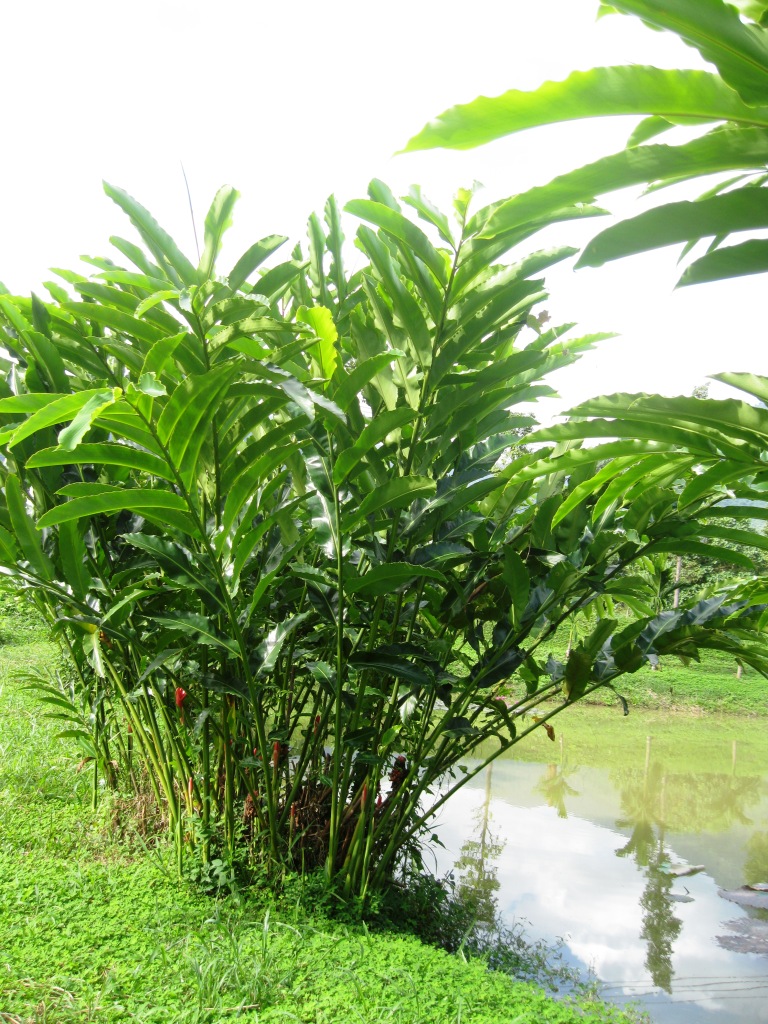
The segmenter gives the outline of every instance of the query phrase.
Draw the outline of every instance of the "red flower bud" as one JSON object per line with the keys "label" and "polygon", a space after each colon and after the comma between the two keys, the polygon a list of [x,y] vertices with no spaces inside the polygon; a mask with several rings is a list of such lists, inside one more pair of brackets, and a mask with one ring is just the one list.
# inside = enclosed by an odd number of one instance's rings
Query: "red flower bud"
{"label": "red flower bud", "polygon": [[188,780],[188,791],[190,798],[193,796],[194,786],[194,782],[191,776]]}
{"label": "red flower bud", "polygon": [[175,701],[177,708],[181,709],[186,698],[187,698],[187,694],[185,690],[181,687],[177,687],[175,691]]}
{"label": "red flower bud", "polygon": [[364,807],[367,801],[368,791],[368,786],[367,781],[363,783],[362,792],[361,802],[361,806]]}
{"label": "red flower bud", "polygon": [[273,752],[272,759],[273,767],[276,768],[278,767],[280,756],[280,743],[276,741],[273,744]]}

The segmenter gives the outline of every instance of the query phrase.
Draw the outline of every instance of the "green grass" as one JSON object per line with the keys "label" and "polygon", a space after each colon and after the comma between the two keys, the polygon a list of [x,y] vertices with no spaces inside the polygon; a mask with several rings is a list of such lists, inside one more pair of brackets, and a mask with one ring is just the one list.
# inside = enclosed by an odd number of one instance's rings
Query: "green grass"
{"label": "green grass", "polygon": [[58,726],[43,716],[32,695],[11,678],[34,663],[55,665],[59,654],[32,623],[5,631],[0,659],[0,1021],[45,1024],[136,1022],[143,1024],[212,1024],[235,1019],[246,1022],[391,1022],[395,1024],[517,1024],[628,1021],[628,1017],[599,1003],[555,1002],[534,986],[488,970],[483,960],[468,960],[422,943],[411,935],[368,931],[364,925],[346,925],[307,910],[311,899],[294,880],[277,900],[271,890],[254,888],[222,900],[204,896],[174,875],[171,852],[162,845],[151,851],[135,840],[118,842],[110,825],[112,809],[108,797],[92,812],[89,772],[77,773],[78,751],[54,737]]}

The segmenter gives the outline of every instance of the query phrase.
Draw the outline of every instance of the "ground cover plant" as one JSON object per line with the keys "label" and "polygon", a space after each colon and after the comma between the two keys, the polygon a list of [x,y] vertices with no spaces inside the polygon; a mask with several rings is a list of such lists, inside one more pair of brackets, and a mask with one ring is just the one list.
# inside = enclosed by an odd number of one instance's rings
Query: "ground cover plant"
{"label": "ground cover plant", "polygon": [[556,1003],[539,988],[487,970],[487,964],[423,945],[411,935],[367,931],[363,925],[330,920],[316,904],[319,888],[308,894],[299,878],[280,890],[256,888],[216,901],[178,882],[171,845],[162,841],[151,854],[134,837],[116,841],[110,823],[114,803],[108,797],[92,810],[89,781],[71,770],[79,755],[74,740],[56,741],[56,726],[30,691],[12,677],[32,659],[54,666],[61,654],[44,634],[19,636],[27,628],[22,617],[3,618],[3,633],[16,636],[0,649],[0,863],[0,1019],[9,1024],[66,1024],[122,1022],[208,1024],[232,1018],[247,1021],[391,1021],[403,1024],[504,1021],[628,1022],[628,1017],[597,1002]]}
{"label": "ground cover plant", "polygon": [[[120,260],[92,259],[93,277],[62,270],[47,286],[51,301],[0,295],[6,378],[0,403],[4,503],[0,507],[0,563],[54,627],[68,654],[68,669],[37,683],[38,693],[81,745],[95,804],[102,785],[144,794],[175,839],[178,863],[211,885],[227,884],[237,863],[279,871],[321,869],[346,900],[384,889],[409,857],[416,865],[433,809],[472,776],[457,769],[482,741],[494,742],[474,772],[571,703],[668,652],[696,659],[701,647],[720,650],[763,673],[768,667],[759,637],[761,586],[747,581],[714,594],[687,594],[675,610],[658,610],[647,562],[655,553],[696,551],[751,571],[751,559],[728,542],[751,543],[737,530],[708,526],[724,494],[692,473],[702,457],[690,434],[669,439],[623,441],[619,451],[557,448],[549,460],[519,447],[534,420],[514,408],[548,392],[545,375],[573,361],[595,338],[569,338],[570,325],[544,327],[542,270],[574,251],[559,249],[499,262],[546,223],[591,213],[574,204],[485,239],[495,207],[472,211],[470,192],[458,193],[452,220],[415,189],[401,203],[377,180],[366,199],[350,203],[364,266],[345,272],[340,211],[333,200],[309,224],[309,247],[265,271],[263,264],[286,240],[275,235],[255,243],[226,275],[215,264],[238,194],[222,188],[206,216],[204,253],[194,265],[139,203],[111,185],[105,191],[129,216],[145,247],[114,237]],[[564,661],[547,655],[548,639],[573,618],[591,623]],[[432,807],[429,796],[448,772],[455,778]],[[629,624],[611,612],[618,601],[632,613]]]}

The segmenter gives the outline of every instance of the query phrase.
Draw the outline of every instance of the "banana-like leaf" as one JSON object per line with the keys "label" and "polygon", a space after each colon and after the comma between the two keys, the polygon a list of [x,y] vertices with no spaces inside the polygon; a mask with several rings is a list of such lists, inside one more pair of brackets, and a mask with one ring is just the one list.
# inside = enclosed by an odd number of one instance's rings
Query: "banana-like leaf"
{"label": "banana-like leaf", "polygon": [[370,259],[380,278],[385,291],[393,305],[394,311],[413,346],[414,352],[421,366],[425,367],[431,364],[433,352],[429,329],[418,303],[406,288],[398,274],[389,250],[374,232],[362,225],[358,232],[358,238],[361,246]]}
{"label": "banana-like leaf", "polygon": [[768,106],[754,106],[744,101],[717,74],[691,70],[663,70],[650,66],[635,65],[597,68],[573,73],[562,82],[547,82],[531,93],[513,89],[495,98],[480,97],[469,103],[451,108],[433,120],[406,144],[405,152],[438,147],[460,149],[469,149],[528,128],[576,119],[627,114],[663,116],[674,123],[681,118],[704,122],[715,120],[730,121],[747,125],[768,126]]}
{"label": "banana-like leaf", "polygon": [[353,516],[351,522],[356,523],[368,516],[374,514],[384,508],[396,510],[408,507],[418,498],[430,498],[436,491],[436,482],[428,478],[412,475],[407,477],[395,478],[366,496]]}
{"label": "banana-like leaf", "polygon": [[738,551],[721,546],[693,540],[669,538],[651,542],[650,551],[667,552],[681,555],[686,553],[737,565],[751,572],[754,571],[754,564],[747,556]]}
{"label": "banana-like leaf", "polygon": [[755,397],[764,405],[768,404],[768,378],[748,373],[726,373],[713,375],[713,379],[721,381],[747,393]]}
{"label": "banana-like leaf", "polygon": [[169,463],[176,469],[186,488],[190,488],[197,475],[198,459],[210,425],[218,410],[219,405],[237,372],[237,367],[230,363],[216,368],[203,375],[188,377],[176,388],[162,412],[157,425],[158,440],[167,448]]}
{"label": "banana-like leaf", "polygon": [[319,340],[319,344],[313,352],[313,358],[316,350],[317,356],[317,374],[328,382],[333,376],[339,361],[339,353],[337,348],[338,334],[331,310],[323,306],[300,307],[297,313],[297,319],[310,327]]}

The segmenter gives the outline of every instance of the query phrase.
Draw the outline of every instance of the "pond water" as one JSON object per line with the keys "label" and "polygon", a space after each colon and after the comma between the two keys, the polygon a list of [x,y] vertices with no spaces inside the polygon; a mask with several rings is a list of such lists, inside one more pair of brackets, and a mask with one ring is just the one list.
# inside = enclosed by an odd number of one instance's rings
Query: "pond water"
{"label": "pond water", "polygon": [[558,721],[555,743],[535,734],[468,784],[445,805],[438,832],[445,849],[436,849],[438,873],[452,871],[458,884],[470,886],[509,925],[525,920],[527,935],[549,941],[564,939],[566,958],[575,966],[592,969],[604,984],[603,997],[621,1003],[635,1001],[659,1024],[711,1021],[726,1024],[768,1021],[768,911],[739,905],[719,894],[749,884],[768,882],[768,730],[764,721],[663,716],[633,711],[628,720],[589,708],[566,712]]}

